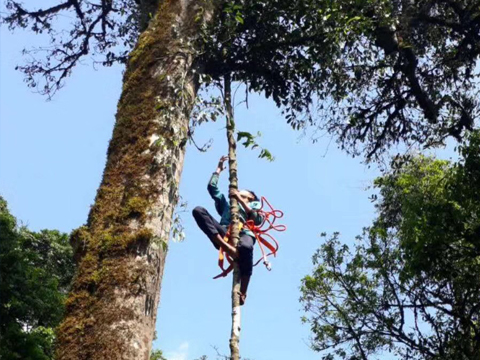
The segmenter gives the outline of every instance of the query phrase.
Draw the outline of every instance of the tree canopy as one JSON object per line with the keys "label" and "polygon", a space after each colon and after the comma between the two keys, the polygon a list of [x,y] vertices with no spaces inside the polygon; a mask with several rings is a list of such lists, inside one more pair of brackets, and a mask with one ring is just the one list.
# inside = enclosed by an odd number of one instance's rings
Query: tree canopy
{"label": "tree canopy", "polygon": [[4,199],[0,197],[0,317],[0,359],[16,359],[45,360],[53,358],[54,330],[59,323],[63,314],[64,303],[74,269],[72,250],[68,241],[68,235],[54,230],[43,230],[39,232],[33,232],[24,227],[18,227],[15,217],[10,214]]}
{"label": "tree canopy", "polygon": [[370,359],[385,352],[390,352],[400,359],[477,359],[480,354],[480,261],[480,200],[479,196],[480,176],[480,137],[477,132],[471,139],[469,145],[460,148],[461,161],[456,164],[420,156],[400,170],[375,180],[381,196],[377,205],[378,217],[358,240],[354,248],[341,244],[337,233],[323,245],[313,257],[314,272],[303,279],[302,300],[308,315],[304,320],[311,324],[313,336],[312,346],[315,350],[324,351],[324,359],[333,359],[334,354],[344,359]]}
{"label": "tree canopy", "polygon": [[207,72],[214,76],[233,70],[236,80],[246,82],[251,90],[264,92],[267,97],[271,96],[278,106],[283,107],[288,121],[295,129],[309,125],[337,136],[341,146],[355,155],[362,153],[369,159],[381,154],[395,144],[434,146],[451,136],[459,140],[467,130],[472,130],[479,112],[477,79],[479,75],[477,64],[480,48],[480,9],[477,1],[454,1],[426,0],[422,1],[350,0],[333,1],[325,0],[267,0],[259,1],[239,0],[227,4],[226,9],[214,24],[213,36],[207,43]]}
{"label": "tree canopy", "polygon": [[[465,132],[473,129],[479,112],[477,79],[479,75],[477,64],[480,48],[480,11],[477,0],[424,0],[420,1],[398,0],[258,0],[233,0],[224,2],[221,11],[204,34],[202,51],[198,54],[205,75],[218,79],[227,73],[233,73],[233,79],[248,84],[248,90],[262,92],[284,110],[288,122],[296,129],[308,126],[337,136],[340,146],[355,155],[363,154],[368,159],[374,159],[395,144],[436,146],[450,136],[460,140]],[[139,34],[146,26],[149,16],[158,4],[154,1],[101,1],[97,3],[69,0],[44,10],[27,10],[18,2],[10,0],[6,4],[11,13],[2,19],[12,28],[29,26],[36,33],[48,32],[52,46],[31,50],[35,60],[19,68],[25,72],[29,86],[38,86],[38,77],[43,78],[43,92],[50,93],[59,87],[78,61],[89,53],[104,56],[99,62],[109,66],[116,61],[125,61]],[[72,23],[59,22],[56,17],[63,12],[69,12],[76,16]],[[197,19],[203,17],[199,8]]]}
{"label": "tree canopy", "polygon": [[152,0],[101,0],[97,2],[92,2],[77,0],[61,0],[49,7],[32,8],[14,0],[7,0],[6,5],[9,14],[1,19],[12,30],[18,28],[28,29],[34,33],[47,35],[48,39],[43,46],[24,50],[24,55],[29,54],[28,60],[16,68],[25,74],[28,86],[37,89],[42,93],[50,96],[63,86],[65,80],[71,73],[75,66],[88,56],[94,59],[96,63],[109,66],[117,62],[124,63],[130,51],[136,43],[139,33],[145,29],[151,16],[155,12],[158,1]]}

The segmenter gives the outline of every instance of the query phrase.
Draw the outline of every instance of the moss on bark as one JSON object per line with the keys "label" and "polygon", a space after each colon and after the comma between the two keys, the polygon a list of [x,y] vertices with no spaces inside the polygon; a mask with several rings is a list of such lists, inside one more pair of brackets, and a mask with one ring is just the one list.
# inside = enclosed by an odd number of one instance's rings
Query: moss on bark
{"label": "moss on bark", "polygon": [[[147,30],[141,34],[137,45],[131,54],[124,77],[123,91],[119,101],[115,127],[108,151],[108,158],[102,181],[88,219],[87,225],[76,230],[72,235],[72,242],[76,250],[78,269],[67,303],[66,317],[58,330],[57,359],[148,359],[148,351],[138,355],[127,343],[126,338],[134,335],[127,324],[138,316],[138,309],[132,308],[129,298],[145,295],[148,276],[161,276],[158,266],[147,261],[135,261],[147,255],[147,249],[157,237],[146,225],[159,215],[158,208],[159,198],[167,194],[169,203],[167,211],[171,212],[176,203],[178,184],[178,169],[171,170],[186,145],[188,115],[193,104],[194,94],[180,94],[174,93],[181,87],[179,74],[184,75],[178,68],[178,52],[189,53],[184,44],[185,38],[176,34],[182,12],[180,0],[165,0]],[[182,30],[184,35],[194,31],[194,25],[190,29]],[[160,259],[164,259],[163,249],[159,247]],[[119,305],[119,296],[123,297],[125,305]],[[147,296],[144,307],[151,306]]]}

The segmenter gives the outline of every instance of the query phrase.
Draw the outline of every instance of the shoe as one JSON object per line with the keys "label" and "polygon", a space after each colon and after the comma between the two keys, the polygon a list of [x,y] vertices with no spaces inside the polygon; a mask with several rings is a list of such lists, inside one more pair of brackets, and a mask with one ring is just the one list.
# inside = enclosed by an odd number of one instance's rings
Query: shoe
{"label": "shoe", "polygon": [[240,303],[240,304],[242,307],[245,303],[247,295],[245,294],[239,293]]}

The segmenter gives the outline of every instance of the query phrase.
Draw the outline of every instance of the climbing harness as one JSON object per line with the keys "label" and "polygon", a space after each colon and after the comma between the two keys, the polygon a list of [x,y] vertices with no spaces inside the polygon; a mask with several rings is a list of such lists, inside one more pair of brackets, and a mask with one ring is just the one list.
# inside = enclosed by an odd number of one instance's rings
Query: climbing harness
{"label": "climbing harness", "polygon": [[[262,254],[261,258],[252,266],[258,265],[262,260],[268,271],[271,271],[271,265],[267,258],[267,257],[272,255],[275,257],[280,246],[273,236],[267,233],[268,231],[273,230],[280,232],[286,231],[286,225],[275,224],[276,220],[283,217],[283,212],[273,208],[269,202],[263,196],[261,199],[261,208],[257,211],[263,219],[260,225],[255,225],[253,220],[248,220],[245,224],[239,223],[240,232],[244,227],[252,231],[259,245]],[[218,264],[222,272],[218,275],[213,278],[215,279],[227,276],[233,269],[234,260],[228,255],[222,247],[220,247],[219,254]],[[230,242],[231,226],[230,226],[224,238],[225,242]],[[225,258],[230,265],[225,269],[224,262]],[[264,211],[264,203],[271,209],[268,211]],[[269,251],[268,254],[265,250],[266,247]]]}

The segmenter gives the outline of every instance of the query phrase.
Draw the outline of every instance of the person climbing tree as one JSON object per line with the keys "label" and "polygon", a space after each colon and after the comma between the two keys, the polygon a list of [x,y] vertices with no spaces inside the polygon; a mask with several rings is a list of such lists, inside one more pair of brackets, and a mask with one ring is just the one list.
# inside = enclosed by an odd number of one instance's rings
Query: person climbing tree
{"label": "person climbing tree", "polygon": [[[240,299],[240,306],[245,303],[249,281],[252,273],[253,263],[253,250],[255,242],[255,237],[252,231],[243,226],[240,234],[240,238],[237,248],[223,239],[227,233],[231,221],[230,206],[228,200],[220,191],[218,187],[219,174],[225,169],[224,162],[229,158],[226,156],[221,156],[216,170],[212,175],[208,185],[208,191],[215,203],[215,207],[221,218],[219,223],[204,207],[198,206],[194,208],[192,214],[200,228],[212,242],[217,250],[221,248],[233,259],[238,262],[241,276]],[[261,209],[261,205],[257,196],[252,190],[239,190],[231,189],[229,194],[236,198],[240,205],[239,212],[241,223],[244,224],[248,220],[253,220],[255,225],[260,225],[263,220],[262,215],[257,211]]]}

